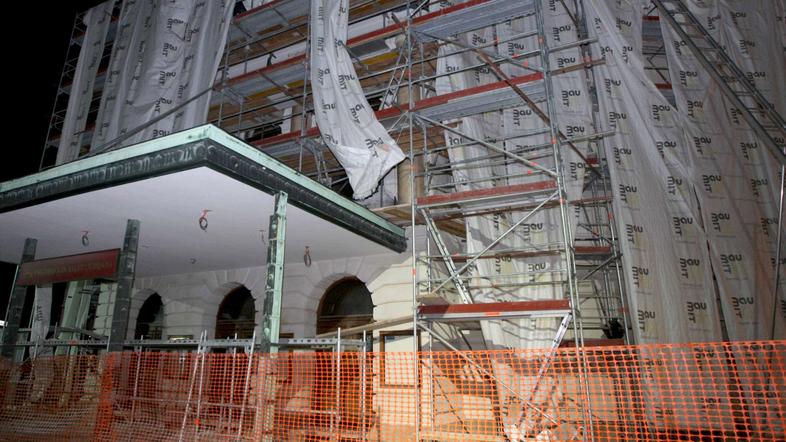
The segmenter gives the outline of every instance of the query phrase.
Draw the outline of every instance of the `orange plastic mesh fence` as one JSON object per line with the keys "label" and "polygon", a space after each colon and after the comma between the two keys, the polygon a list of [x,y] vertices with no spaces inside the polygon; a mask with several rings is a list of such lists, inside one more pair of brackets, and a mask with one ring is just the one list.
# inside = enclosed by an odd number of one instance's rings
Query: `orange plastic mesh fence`
{"label": "orange plastic mesh fence", "polygon": [[681,344],[561,349],[551,359],[547,350],[515,350],[417,353],[299,352],[265,355],[144,352],[109,353],[99,356],[55,356],[15,365],[0,363],[0,440],[267,440],[472,441],[577,440],[614,441],[649,440],[783,440],[786,433],[786,341],[758,342]]}

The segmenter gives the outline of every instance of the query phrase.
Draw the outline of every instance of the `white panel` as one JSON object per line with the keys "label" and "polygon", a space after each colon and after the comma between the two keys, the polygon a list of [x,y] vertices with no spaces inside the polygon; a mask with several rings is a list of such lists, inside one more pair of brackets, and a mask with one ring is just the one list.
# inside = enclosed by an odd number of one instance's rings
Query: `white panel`
{"label": "white panel", "polygon": [[[38,286],[35,289],[35,295],[34,304],[32,312],[32,321],[29,342],[39,342],[46,339],[50,320],[50,316],[52,301],[52,285]],[[40,355],[44,352],[50,352],[50,349],[34,347],[32,350],[33,355]]]}

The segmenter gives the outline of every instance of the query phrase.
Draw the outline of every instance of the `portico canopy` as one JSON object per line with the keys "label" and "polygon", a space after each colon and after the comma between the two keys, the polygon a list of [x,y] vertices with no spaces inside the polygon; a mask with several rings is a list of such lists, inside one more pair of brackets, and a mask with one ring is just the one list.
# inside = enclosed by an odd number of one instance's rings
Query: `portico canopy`
{"label": "portico canopy", "polygon": [[16,180],[0,183],[0,261],[19,262],[25,238],[38,239],[36,259],[121,248],[127,219],[137,219],[141,224],[136,275],[146,276],[259,266],[265,263],[268,222],[274,207],[274,195],[281,191],[288,193],[286,262],[302,262],[306,246],[313,261],[404,251],[407,244],[403,230],[356,203],[343,197],[213,126],[206,125],[117,150],[88,157]]}

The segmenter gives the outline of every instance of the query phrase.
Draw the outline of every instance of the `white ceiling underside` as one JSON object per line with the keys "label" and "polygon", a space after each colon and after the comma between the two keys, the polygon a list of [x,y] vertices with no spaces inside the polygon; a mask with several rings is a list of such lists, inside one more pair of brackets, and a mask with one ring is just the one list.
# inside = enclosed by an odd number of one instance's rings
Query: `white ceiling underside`
{"label": "white ceiling underside", "polygon": [[[273,211],[274,197],[212,170],[204,167],[86,193],[0,214],[0,261],[19,262],[25,238],[32,237],[38,240],[36,259],[40,259],[122,247],[127,219],[140,220],[140,237],[136,271],[138,276],[177,274],[211,270],[263,266],[266,260],[269,217]],[[303,262],[304,247],[310,247],[312,261],[389,253],[388,249],[289,204],[287,208],[286,263]],[[205,208],[209,210],[207,232],[200,229],[198,219]],[[89,245],[83,246],[81,240],[84,231],[88,231]]]}

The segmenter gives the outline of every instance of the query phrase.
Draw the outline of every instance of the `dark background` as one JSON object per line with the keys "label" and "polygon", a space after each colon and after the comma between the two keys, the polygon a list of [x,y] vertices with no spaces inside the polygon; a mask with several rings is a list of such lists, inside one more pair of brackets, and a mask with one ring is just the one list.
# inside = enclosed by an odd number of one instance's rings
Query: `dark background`
{"label": "dark background", "polygon": [[[46,135],[53,104],[76,14],[100,3],[100,0],[58,0],[42,3],[20,2],[8,2],[3,6],[6,23],[3,30],[3,46],[5,86],[7,93],[15,99],[6,101],[3,111],[5,121],[4,154],[0,166],[0,182],[37,172]],[[0,262],[0,319],[4,319],[16,265]]]}

